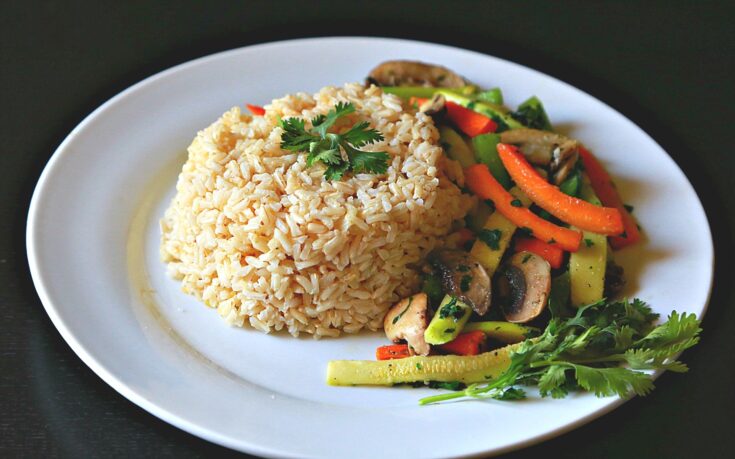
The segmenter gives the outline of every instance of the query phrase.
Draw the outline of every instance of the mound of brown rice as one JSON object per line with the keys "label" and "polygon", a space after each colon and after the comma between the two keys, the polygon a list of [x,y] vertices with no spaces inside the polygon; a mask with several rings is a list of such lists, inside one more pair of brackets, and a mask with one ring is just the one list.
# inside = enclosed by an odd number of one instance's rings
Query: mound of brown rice
{"label": "mound of brown rice", "polygon": [[[352,333],[364,328],[381,329],[383,313],[397,300],[418,290],[420,282],[415,265],[451,231],[453,222],[465,215],[473,201],[449,180],[448,176],[462,184],[463,176],[458,164],[446,158],[438,144],[438,132],[429,116],[403,109],[399,98],[383,93],[378,87],[349,84],[341,88],[327,87],[313,95],[300,93],[272,101],[263,117],[250,117],[235,107],[197,135],[188,150],[188,158],[178,179],[176,195],[161,222],[162,234],[161,253],[173,276],[182,281],[182,289],[215,309],[230,325],[249,325],[264,332],[285,329],[293,335],[304,332],[319,336],[338,336],[341,330]],[[368,120],[386,139],[364,149],[389,152],[393,160],[385,175],[346,175],[341,181],[323,180],[323,166],[306,167],[305,156],[280,149],[279,117],[299,116],[308,120],[318,114],[325,114],[339,101],[352,102],[356,109],[351,121]]]}

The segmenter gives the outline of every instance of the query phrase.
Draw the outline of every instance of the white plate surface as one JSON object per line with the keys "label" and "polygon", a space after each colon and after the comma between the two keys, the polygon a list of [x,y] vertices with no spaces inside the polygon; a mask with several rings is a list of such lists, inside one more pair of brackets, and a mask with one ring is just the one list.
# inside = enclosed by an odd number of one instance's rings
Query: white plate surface
{"label": "white plate surface", "polygon": [[32,200],[27,230],[28,255],[35,286],[51,319],[74,351],[104,380],[130,400],[164,420],[198,436],[229,447],[263,456],[334,457],[449,457],[502,452],[537,442],[576,427],[618,406],[623,400],[578,394],[561,401],[534,398],[520,403],[468,402],[419,407],[416,399],[437,392],[426,389],[334,388],[323,383],[328,359],[369,359],[384,340],[378,333],[323,340],[264,334],[253,330],[229,328],[213,311],[180,292],[178,284],[167,277],[158,256],[158,221],[173,194],[176,176],[193,136],[234,105],[262,104],[288,93],[358,81],[380,60],[408,58],[443,64],[485,87],[500,86],[510,107],[535,94],[543,100],[553,122],[567,133],[582,140],[607,164],[627,202],[631,202],[649,240],[617,254],[629,278],[626,294],[649,301],[664,316],[674,309],[703,314],[711,288],[713,253],[710,231],[702,206],[686,177],[659,145],[624,116],[598,100],[558,80],[522,66],[474,52],[434,44],[379,38],[321,38],[272,43],[238,49],[202,58],[155,75],[116,96],[85,119],[58,148],[43,173]]}

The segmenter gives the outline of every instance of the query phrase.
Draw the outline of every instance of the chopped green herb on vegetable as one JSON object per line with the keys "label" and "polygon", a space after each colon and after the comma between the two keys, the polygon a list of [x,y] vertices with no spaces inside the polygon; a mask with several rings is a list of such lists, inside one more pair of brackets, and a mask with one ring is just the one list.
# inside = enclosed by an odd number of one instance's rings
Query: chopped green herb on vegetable
{"label": "chopped green herb on vegetable", "polygon": [[443,319],[450,317],[452,317],[456,320],[460,319],[464,313],[463,309],[458,305],[457,298],[453,297],[450,301],[440,308],[439,313],[439,317]]}
{"label": "chopped green herb on vegetable", "polygon": [[474,278],[470,275],[463,275],[460,281],[460,288],[462,292],[467,292],[470,288],[471,283],[473,279]]}
{"label": "chopped green herb on vegetable", "polygon": [[478,233],[478,238],[490,248],[494,250],[499,250],[499,244],[502,234],[501,230],[492,230],[484,229]]}
{"label": "chopped green herb on vegetable", "polygon": [[517,231],[518,233],[523,236],[530,237],[533,235],[533,232],[531,228],[525,227],[521,227],[517,229]]}

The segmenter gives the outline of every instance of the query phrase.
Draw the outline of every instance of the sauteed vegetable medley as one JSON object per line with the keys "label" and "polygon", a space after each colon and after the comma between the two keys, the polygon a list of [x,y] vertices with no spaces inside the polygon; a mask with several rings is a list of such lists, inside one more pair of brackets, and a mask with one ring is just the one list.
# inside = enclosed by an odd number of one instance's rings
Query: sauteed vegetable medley
{"label": "sauteed vegetable medley", "polygon": [[572,390],[587,390],[599,396],[636,394],[644,395],[654,388],[649,370],[666,369],[679,372],[688,370],[675,356],[697,343],[700,330],[697,316],[673,312],[663,324],[643,300],[615,299],[625,283],[622,268],[615,263],[614,252],[641,243],[641,230],[601,162],[580,141],[555,132],[541,101],[533,96],[513,110],[505,106],[501,88],[483,90],[447,68],[410,61],[388,61],[374,68],[367,81],[403,99],[405,108],[430,114],[439,130],[444,153],[462,166],[464,190],[478,197],[477,204],[443,248],[432,252],[425,261],[423,290],[398,302],[386,314],[383,327],[390,343],[376,349],[376,360],[329,362],[326,382],[332,385],[423,385],[452,391],[420,400],[424,404],[465,397],[514,400],[526,397],[522,386],[535,385],[542,396],[563,397]]}

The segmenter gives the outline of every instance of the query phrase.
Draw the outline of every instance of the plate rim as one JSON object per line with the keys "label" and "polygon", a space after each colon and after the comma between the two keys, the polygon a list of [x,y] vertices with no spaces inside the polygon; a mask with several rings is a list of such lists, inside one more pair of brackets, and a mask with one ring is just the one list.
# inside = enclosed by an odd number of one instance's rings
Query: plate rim
{"label": "plate rim", "polygon": [[[161,408],[152,400],[130,388],[95,358],[77,339],[60,315],[47,289],[40,267],[37,243],[39,230],[37,222],[42,214],[40,207],[50,178],[64,157],[68,147],[83,130],[95,119],[109,110],[119,101],[143,87],[154,84],[159,80],[199,65],[247,50],[259,49],[311,42],[363,40],[423,45],[442,48],[454,52],[471,53],[481,57],[496,59],[504,64],[517,67],[570,88],[592,99],[634,126],[664,153],[684,179],[689,191],[694,195],[707,227],[707,248],[709,252],[709,276],[706,295],[699,318],[703,318],[709,308],[713,287],[715,263],[715,254],[712,230],[706,210],[695,188],[685,173],[663,147],[642,127],[613,107],[593,95],[554,76],[523,64],[475,50],[429,41],[379,36],[320,36],[279,40],[242,46],[205,55],[181,63],[152,74],[119,92],[107,100],[82,119],[69,133],[54,151],[39,176],[33,192],[29,207],[25,233],[27,257],[32,280],[41,303],[56,329],[75,354],[99,377],[122,396],[156,417],[190,434],[219,445],[235,450],[267,457],[283,457],[289,453],[256,443],[239,441]],[[624,398],[618,398],[593,411],[566,424],[538,435],[514,442],[501,447],[490,448],[454,457],[474,457],[500,454],[531,446],[561,435],[584,425],[612,411],[633,397],[629,396]],[[662,372],[658,370],[653,377],[658,377]]]}

